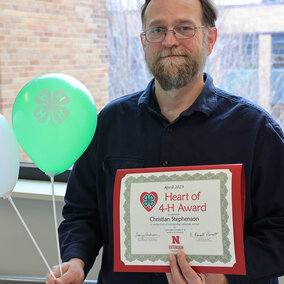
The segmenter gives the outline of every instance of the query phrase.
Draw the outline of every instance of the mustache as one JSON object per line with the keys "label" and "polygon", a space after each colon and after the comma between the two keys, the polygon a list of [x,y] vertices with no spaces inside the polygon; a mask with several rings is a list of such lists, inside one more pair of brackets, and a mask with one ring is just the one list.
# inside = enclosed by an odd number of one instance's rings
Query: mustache
{"label": "mustache", "polygon": [[164,50],[160,52],[159,57],[159,58],[163,58],[169,56],[186,56],[186,57],[190,56],[189,52],[187,51],[175,49],[166,49],[168,50]]}

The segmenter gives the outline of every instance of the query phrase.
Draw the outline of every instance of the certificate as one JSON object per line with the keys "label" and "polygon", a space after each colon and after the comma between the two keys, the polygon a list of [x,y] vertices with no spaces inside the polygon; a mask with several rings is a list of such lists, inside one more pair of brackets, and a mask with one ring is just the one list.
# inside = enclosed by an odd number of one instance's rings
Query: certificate
{"label": "certificate", "polygon": [[244,180],[243,165],[239,164],[198,166],[159,168],[126,169],[117,171],[114,190],[114,271],[119,272],[127,271],[132,272],[166,272],[170,271],[168,255],[181,249],[185,252],[187,259],[196,272],[207,273],[245,274],[245,269],[243,237],[244,197]]}

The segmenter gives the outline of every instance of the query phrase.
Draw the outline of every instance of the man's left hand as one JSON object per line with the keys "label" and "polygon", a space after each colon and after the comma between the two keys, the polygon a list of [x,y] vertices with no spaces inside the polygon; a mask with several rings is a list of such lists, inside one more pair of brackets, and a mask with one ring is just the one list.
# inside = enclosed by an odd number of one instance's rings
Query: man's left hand
{"label": "man's left hand", "polygon": [[222,274],[206,274],[196,273],[189,264],[186,259],[185,255],[183,251],[179,251],[176,256],[171,253],[169,257],[170,261],[171,273],[167,273],[167,277],[169,284],[186,284],[190,283],[191,284],[228,284],[226,276]]}

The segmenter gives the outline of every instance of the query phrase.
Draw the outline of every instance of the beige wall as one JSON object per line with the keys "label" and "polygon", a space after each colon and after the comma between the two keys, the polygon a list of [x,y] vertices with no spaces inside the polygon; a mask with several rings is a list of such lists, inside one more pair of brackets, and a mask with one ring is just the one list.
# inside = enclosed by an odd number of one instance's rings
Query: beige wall
{"label": "beige wall", "polygon": [[[22,277],[45,277],[48,272],[48,270],[17,215],[8,200],[0,199],[0,226],[1,230],[0,239],[0,275],[10,275]],[[51,201],[43,200],[16,198],[12,198],[15,204],[30,230],[50,266],[58,264],[56,245],[56,240],[54,230],[52,207]],[[91,270],[87,279],[97,279],[100,260],[98,260],[94,268]],[[58,223],[62,220],[61,213],[64,202],[56,202]]]}

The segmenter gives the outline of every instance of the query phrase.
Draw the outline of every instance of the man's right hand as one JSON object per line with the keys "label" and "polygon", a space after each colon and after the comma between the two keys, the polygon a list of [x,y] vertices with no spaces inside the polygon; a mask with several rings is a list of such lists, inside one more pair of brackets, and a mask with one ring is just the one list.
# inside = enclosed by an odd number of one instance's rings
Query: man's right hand
{"label": "man's right hand", "polygon": [[60,268],[61,267],[57,266],[52,267],[52,273],[53,271],[55,278],[56,276],[56,281],[51,274],[48,275],[46,280],[46,284],[81,284],[84,280],[84,263],[81,259],[77,258],[74,258],[69,260],[69,261],[62,264],[62,276],[60,276]]}

